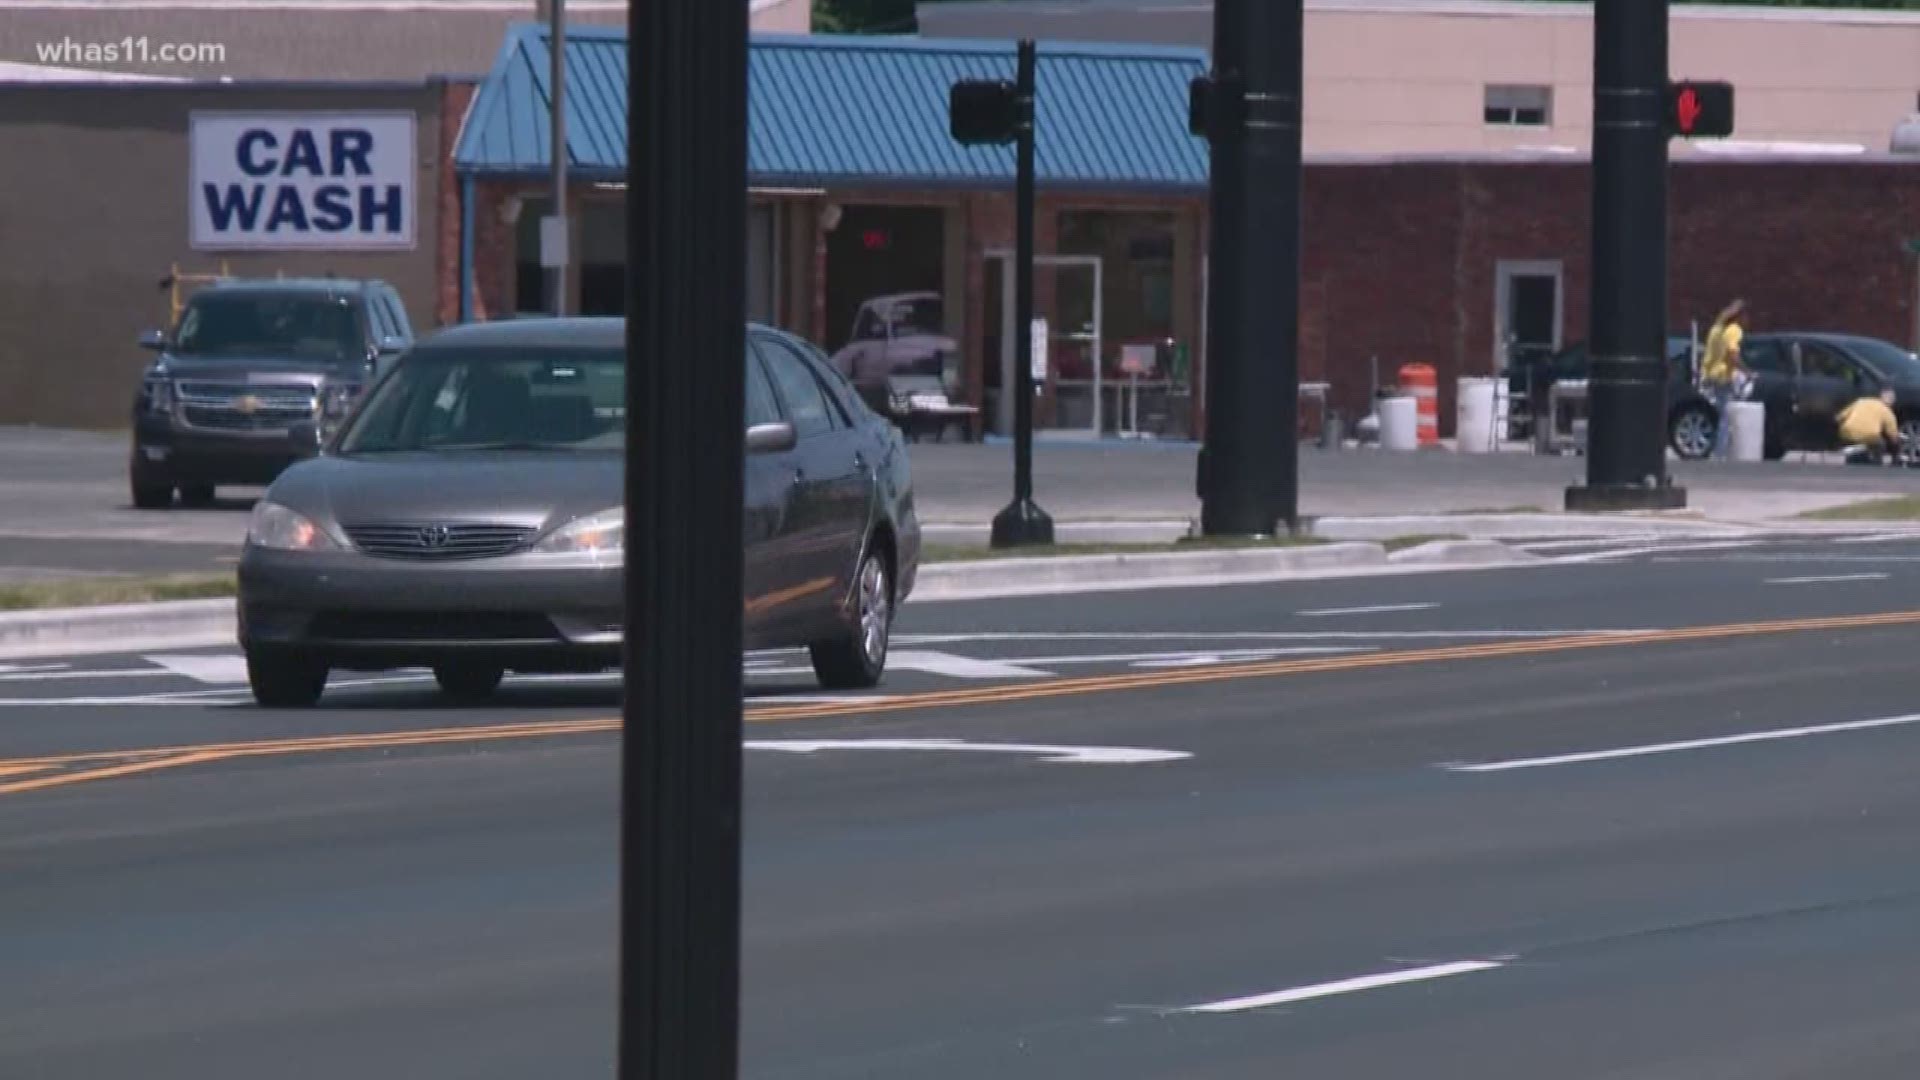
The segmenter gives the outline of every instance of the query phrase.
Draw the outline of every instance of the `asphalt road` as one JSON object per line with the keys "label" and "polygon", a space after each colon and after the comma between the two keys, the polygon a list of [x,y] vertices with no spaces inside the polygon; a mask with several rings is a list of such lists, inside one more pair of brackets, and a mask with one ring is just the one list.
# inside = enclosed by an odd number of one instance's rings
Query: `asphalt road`
{"label": "asphalt road", "polygon": [[[1920,1060],[1920,875],[1911,856],[1920,803],[1906,754],[1920,749],[1909,671],[1920,610],[1920,543],[1790,543],[1656,551],[1544,568],[908,606],[898,646],[909,661],[875,697],[814,695],[786,655],[751,658],[747,805],[744,1072],[755,1077],[1912,1077]],[[0,670],[0,923],[10,930],[0,998],[0,1077],[605,1076],[612,1062],[617,694],[609,683],[520,682],[491,710],[448,710],[420,680],[339,686],[310,714],[247,707],[221,650],[158,656],[70,658]],[[961,740],[966,746],[886,745],[876,740]]]}
{"label": "asphalt road", "polygon": [[[125,480],[127,446],[124,435],[0,427],[0,581],[110,571],[141,573],[203,571],[232,563],[259,488],[224,488],[215,508],[142,511],[131,508]],[[1561,508],[1566,486],[1584,478],[1584,459],[1516,454],[1333,452],[1302,449],[1300,511],[1307,517]],[[1059,521],[1064,539],[1167,539],[1200,512],[1194,486],[1196,448],[1190,444],[1042,442],[1034,452],[1037,500]],[[1716,519],[1738,520],[1790,517],[1803,511],[1882,494],[1920,493],[1920,472],[1845,467],[1815,460],[1773,463],[1673,463],[1675,481],[1689,487],[1690,507]],[[1011,489],[1011,449],[1006,446],[921,443],[911,449],[917,494],[932,539],[952,543],[984,542],[991,518],[1007,503]]]}

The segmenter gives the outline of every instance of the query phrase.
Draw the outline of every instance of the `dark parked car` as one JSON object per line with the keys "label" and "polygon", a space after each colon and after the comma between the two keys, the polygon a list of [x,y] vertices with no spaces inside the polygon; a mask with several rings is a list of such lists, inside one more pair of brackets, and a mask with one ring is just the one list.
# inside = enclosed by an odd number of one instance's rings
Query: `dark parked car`
{"label": "dark parked car", "polygon": [[1841,449],[1837,416],[1850,402],[1889,388],[1896,392],[1895,412],[1908,444],[1920,438],[1920,357],[1894,343],[1859,335],[1813,332],[1749,333],[1742,343],[1742,358],[1755,375],[1750,398],[1766,405],[1765,455],[1774,460],[1793,450],[1829,451]]}
{"label": "dark parked car", "polygon": [[132,502],[142,510],[170,507],[176,490],[187,505],[211,504],[220,484],[266,485],[291,463],[313,455],[318,444],[295,445],[289,435],[298,424],[322,434],[343,419],[362,388],[413,341],[413,331],[400,297],[390,285],[377,280],[288,280],[218,281],[189,299],[171,333],[155,330],[141,335],[140,344],[161,354],[146,372],[134,404],[134,432],[129,471]]}
{"label": "dark parked car", "polygon": [[[428,666],[451,696],[476,700],[492,692],[506,672],[596,671],[620,664],[623,620],[625,385],[627,362],[622,319],[542,319],[467,325],[439,332],[409,351],[372,389],[320,456],[286,470],[256,506],[240,565],[240,638],[254,695],[265,706],[306,706],[320,698],[331,669],[372,670]],[[745,438],[745,647],[808,647],[820,682],[834,688],[872,687],[884,671],[893,614],[914,586],[921,540],[904,441],[895,427],[872,412],[818,350],[792,335],[755,326],[744,337],[747,430],[714,438]]]}

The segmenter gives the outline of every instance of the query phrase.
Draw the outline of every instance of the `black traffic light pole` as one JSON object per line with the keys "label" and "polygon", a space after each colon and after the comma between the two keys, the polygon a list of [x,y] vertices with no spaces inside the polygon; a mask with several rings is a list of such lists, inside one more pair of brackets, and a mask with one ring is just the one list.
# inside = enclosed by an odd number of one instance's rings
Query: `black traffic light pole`
{"label": "black traffic light pole", "polygon": [[950,133],[957,142],[970,146],[1015,144],[1016,148],[1015,369],[1012,387],[1003,386],[1003,392],[1014,394],[1015,498],[992,521],[991,543],[995,547],[1053,543],[1053,521],[1033,500],[1032,465],[1032,413],[1034,386],[1031,372],[1035,200],[1036,46],[1031,39],[1018,44],[1017,80],[964,80],[954,83],[950,92]]}
{"label": "black traffic light pole", "polygon": [[732,1079],[738,1066],[742,711],[741,691],[746,167],[746,5],[708,0],[633,0],[629,16],[629,131],[626,516],[626,635],[622,794],[618,1073],[622,1080]]}
{"label": "black traffic light pole", "polygon": [[1670,115],[1667,0],[1596,0],[1594,7],[1594,115],[1592,183],[1589,426],[1586,485],[1567,488],[1565,505],[1571,511],[1682,508],[1686,503],[1685,490],[1672,485],[1666,468],[1667,176]]}
{"label": "black traffic light pole", "polygon": [[1298,527],[1298,318],[1299,310],[1303,0],[1215,0],[1213,72],[1194,86],[1193,123],[1210,141],[1210,285],[1205,383],[1205,430],[1197,477],[1205,536],[1263,536]]}
{"label": "black traffic light pole", "polygon": [[1052,518],[1033,500],[1032,459],[1034,382],[1032,372],[1032,342],[1034,262],[1036,83],[1036,45],[1031,39],[1019,42],[1015,94],[1018,109],[1014,132],[1016,148],[1015,342],[1014,403],[1015,424],[1014,441],[1015,472],[1013,501],[994,517],[990,543],[996,548],[1054,542]]}

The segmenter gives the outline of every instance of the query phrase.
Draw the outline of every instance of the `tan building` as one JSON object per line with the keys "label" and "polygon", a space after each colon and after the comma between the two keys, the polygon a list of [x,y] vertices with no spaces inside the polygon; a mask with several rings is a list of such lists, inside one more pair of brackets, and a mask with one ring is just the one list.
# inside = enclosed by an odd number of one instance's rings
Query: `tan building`
{"label": "tan building", "polygon": [[[1305,31],[1305,148],[1308,154],[1482,152],[1520,148],[1585,150],[1590,146],[1592,103],[1592,4],[1520,0],[1307,0]],[[1824,10],[1690,4],[1672,8],[1669,67],[1674,77],[1726,80],[1737,86],[1735,144],[1674,145],[1674,154],[1736,150],[1749,143],[1832,144],[1831,150],[1887,151],[1894,127],[1920,109],[1920,11]],[[1128,42],[1211,47],[1211,0],[1037,0],[1016,4],[990,0],[946,0],[917,8],[922,36]]]}

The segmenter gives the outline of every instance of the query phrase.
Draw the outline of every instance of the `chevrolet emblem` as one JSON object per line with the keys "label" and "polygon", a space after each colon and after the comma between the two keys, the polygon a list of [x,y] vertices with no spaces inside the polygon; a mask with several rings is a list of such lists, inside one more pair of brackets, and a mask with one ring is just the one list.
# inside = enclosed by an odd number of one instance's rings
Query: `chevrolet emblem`
{"label": "chevrolet emblem", "polygon": [[243,395],[233,400],[233,407],[243,415],[251,415],[259,409],[262,403],[259,398],[253,395]]}

